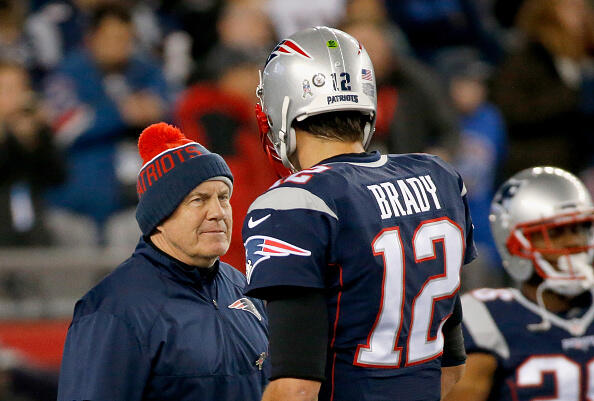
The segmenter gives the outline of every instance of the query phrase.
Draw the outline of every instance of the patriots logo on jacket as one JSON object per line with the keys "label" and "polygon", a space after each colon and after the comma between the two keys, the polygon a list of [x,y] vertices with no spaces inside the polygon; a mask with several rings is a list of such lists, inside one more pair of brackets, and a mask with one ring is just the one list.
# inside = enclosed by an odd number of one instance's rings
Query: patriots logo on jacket
{"label": "patriots logo on jacket", "polygon": [[260,235],[256,235],[248,238],[244,244],[246,251],[246,276],[248,283],[249,283],[253,270],[259,263],[272,257],[285,257],[290,255],[305,256],[310,256],[311,252],[281,240],[272,237]]}
{"label": "patriots logo on jacket", "polygon": [[295,42],[289,39],[285,39],[280,42],[273,50],[266,61],[265,68],[269,62],[274,58],[278,56],[283,54],[292,56],[293,55],[299,55],[303,57],[311,59],[312,57],[300,46]]}
{"label": "patriots logo on jacket", "polygon": [[243,310],[248,312],[252,314],[257,317],[260,322],[262,319],[262,317],[256,308],[252,301],[247,298],[244,297],[237,300],[228,306],[228,308],[233,309]]}

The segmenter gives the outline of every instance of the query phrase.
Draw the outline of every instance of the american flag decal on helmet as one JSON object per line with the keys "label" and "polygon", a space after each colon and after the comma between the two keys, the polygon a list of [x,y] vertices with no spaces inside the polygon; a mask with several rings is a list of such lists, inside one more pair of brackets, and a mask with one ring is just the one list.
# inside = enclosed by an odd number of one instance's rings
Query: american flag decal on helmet
{"label": "american flag decal on helmet", "polygon": [[289,39],[285,39],[280,42],[273,50],[266,61],[265,66],[274,58],[280,55],[298,55],[307,58],[312,59],[312,56],[308,54],[305,50],[294,41]]}
{"label": "american flag decal on helmet", "polygon": [[372,73],[370,69],[362,69],[362,79],[365,80],[371,81],[373,80],[372,75]]}
{"label": "american flag decal on helmet", "polygon": [[252,314],[257,317],[261,322],[262,318],[262,317],[251,300],[245,297],[244,297],[237,300],[228,306],[228,308],[233,309],[243,310],[248,312]]}
{"label": "american flag decal on helmet", "polygon": [[281,240],[271,237],[260,235],[256,235],[248,238],[244,244],[246,251],[246,277],[249,284],[253,270],[259,263],[272,257],[284,257],[292,255],[301,256],[310,256],[311,252]]}

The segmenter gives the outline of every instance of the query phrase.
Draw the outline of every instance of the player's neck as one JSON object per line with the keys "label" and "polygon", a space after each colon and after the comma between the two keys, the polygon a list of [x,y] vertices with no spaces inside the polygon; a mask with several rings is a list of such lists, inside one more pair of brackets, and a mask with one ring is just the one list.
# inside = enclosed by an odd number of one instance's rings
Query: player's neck
{"label": "player's neck", "polygon": [[[568,311],[573,305],[573,298],[561,295],[554,292],[550,290],[545,290],[543,293],[543,300],[545,308],[549,311],[554,313],[558,313]],[[537,287],[539,286],[527,283],[523,283],[521,290],[523,295],[530,300],[535,303],[537,303]]]}
{"label": "player's neck", "polygon": [[366,151],[360,141],[350,142],[344,142],[336,140],[331,140],[312,135],[303,130],[296,129],[296,146],[297,144],[296,158],[298,163],[297,167],[301,170],[309,168],[328,158],[342,154],[355,153],[360,153]]}

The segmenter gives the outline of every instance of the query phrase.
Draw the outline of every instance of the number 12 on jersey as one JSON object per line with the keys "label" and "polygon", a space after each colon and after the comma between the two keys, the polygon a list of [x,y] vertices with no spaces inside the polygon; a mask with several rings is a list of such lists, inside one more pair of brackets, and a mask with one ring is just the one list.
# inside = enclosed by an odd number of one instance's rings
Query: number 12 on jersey
{"label": "number 12 on jersey", "polygon": [[372,243],[374,255],[382,255],[384,263],[381,304],[374,324],[365,345],[361,344],[357,347],[354,364],[365,367],[394,368],[400,367],[403,348],[397,345],[403,324],[409,327],[406,347],[407,351],[404,366],[410,366],[422,363],[439,356],[443,349],[442,327],[446,320],[447,316],[439,323],[436,336],[432,337],[430,331],[434,313],[434,304],[441,299],[452,297],[458,289],[460,282],[459,275],[463,260],[465,243],[463,231],[457,224],[446,217],[425,221],[418,226],[412,238],[412,245],[416,264],[436,259],[435,244],[440,241],[443,245],[444,263],[443,273],[429,277],[414,298],[410,322],[403,320],[406,268],[403,241],[398,227],[385,229],[377,235]]}

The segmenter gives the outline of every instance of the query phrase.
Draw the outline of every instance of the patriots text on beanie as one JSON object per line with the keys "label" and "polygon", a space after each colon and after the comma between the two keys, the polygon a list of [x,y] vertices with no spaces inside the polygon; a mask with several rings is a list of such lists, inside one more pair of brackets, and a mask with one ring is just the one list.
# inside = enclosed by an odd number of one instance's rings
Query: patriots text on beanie
{"label": "patriots text on beanie", "polygon": [[172,214],[187,194],[204,181],[215,179],[225,182],[232,192],[233,177],[229,167],[221,156],[210,152],[203,146],[186,138],[181,131],[177,128],[165,123],[157,123],[145,128],[139,138],[138,145],[139,153],[143,160],[143,165],[138,174],[137,183],[137,190],[139,201],[136,211],[136,218],[143,235],[148,235],[166,218]]}

